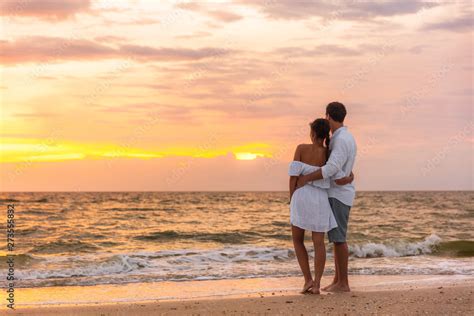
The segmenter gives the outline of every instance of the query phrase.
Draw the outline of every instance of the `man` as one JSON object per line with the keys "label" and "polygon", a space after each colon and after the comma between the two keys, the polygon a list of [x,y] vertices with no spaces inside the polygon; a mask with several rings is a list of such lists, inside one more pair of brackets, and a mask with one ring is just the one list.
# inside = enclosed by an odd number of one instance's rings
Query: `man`
{"label": "man", "polygon": [[335,276],[333,282],[322,290],[333,292],[349,292],[350,290],[348,279],[348,262],[349,254],[346,239],[347,228],[349,219],[349,213],[355,197],[355,188],[353,184],[337,185],[333,179],[345,178],[350,175],[354,165],[357,149],[357,147],[353,136],[343,124],[347,113],[344,104],[337,102],[328,103],[326,110],[326,117],[329,121],[332,135],[330,143],[330,156],[325,166],[318,170],[310,174],[298,177],[297,187],[303,186],[308,182],[325,178],[332,178],[331,186],[328,192],[329,201],[338,225],[338,227],[328,232],[329,241],[334,244],[335,271]]}

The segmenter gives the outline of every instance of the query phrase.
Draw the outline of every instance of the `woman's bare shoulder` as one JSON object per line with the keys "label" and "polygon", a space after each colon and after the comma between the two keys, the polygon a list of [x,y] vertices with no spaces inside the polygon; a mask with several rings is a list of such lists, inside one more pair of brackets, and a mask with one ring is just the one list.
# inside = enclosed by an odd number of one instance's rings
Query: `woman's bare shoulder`
{"label": "woman's bare shoulder", "polygon": [[302,159],[302,155],[306,155],[306,154],[308,151],[310,144],[299,144],[296,148],[294,158],[294,160],[299,161]]}
{"label": "woman's bare shoulder", "polygon": [[296,147],[302,149],[306,149],[311,148],[312,145],[310,144],[300,144]]}

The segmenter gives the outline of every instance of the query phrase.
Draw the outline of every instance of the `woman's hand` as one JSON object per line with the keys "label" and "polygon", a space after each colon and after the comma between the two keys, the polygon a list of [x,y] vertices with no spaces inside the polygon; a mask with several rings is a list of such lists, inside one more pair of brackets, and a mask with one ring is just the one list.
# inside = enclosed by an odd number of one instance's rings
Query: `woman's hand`
{"label": "woman's hand", "polygon": [[335,182],[336,184],[341,186],[352,183],[354,180],[354,175],[351,171],[351,174],[347,177],[346,177],[339,179],[335,180]]}
{"label": "woman's hand", "polygon": [[300,188],[304,186],[309,182],[308,178],[304,175],[302,175],[297,178],[296,187],[296,189]]}

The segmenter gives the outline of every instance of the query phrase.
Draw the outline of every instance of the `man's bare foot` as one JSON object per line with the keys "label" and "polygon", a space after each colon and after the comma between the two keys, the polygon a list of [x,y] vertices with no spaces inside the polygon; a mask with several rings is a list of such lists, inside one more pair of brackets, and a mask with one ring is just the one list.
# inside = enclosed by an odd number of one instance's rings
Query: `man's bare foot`
{"label": "man's bare foot", "polygon": [[329,290],[337,284],[337,283],[338,282],[334,281],[332,283],[322,288],[323,291],[331,291]]}
{"label": "man's bare foot", "polygon": [[331,288],[326,291],[330,292],[338,293],[345,292],[350,292],[350,289],[348,285],[335,284],[335,285],[331,287]]}
{"label": "man's bare foot", "polygon": [[301,294],[305,294],[305,293],[309,292],[309,291],[313,286],[313,280],[309,280],[311,281],[306,281],[304,285],[303,290],[302,289]]}

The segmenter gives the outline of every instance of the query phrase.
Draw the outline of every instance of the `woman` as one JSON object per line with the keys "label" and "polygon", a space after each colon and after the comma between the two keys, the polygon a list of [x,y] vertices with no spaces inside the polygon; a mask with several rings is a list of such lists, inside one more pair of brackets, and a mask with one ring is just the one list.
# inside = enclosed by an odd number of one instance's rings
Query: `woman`
{"label": "woman", "polygon": [[[294,159],[290,164],[289,171],[290,179],[289,183],[290,195],[290,219],[292,227],[292,236],[296,255],[305,280],[302,293],[312,292],[314,294],[320,294],[320,281],[324,270],[326,258],[326,252],[324,240],[324,234],[337,226],[335,219],[328,200],[327,190],[330,186],[329,178],[311,182],[296,190],[296,185],[298,176],[316,171],[325,164],[329,156],[328,151],[330,139],[329,136],[330,131],[329,122],[324,119],[317,119],[310,124],[311,129],[310,136],[312,143],[298,145],[295,152]],[[304,244],[304,236],[305,230],[311,230],[315,256],[315,277],[313,281],[309,264],[308,254]]]}

